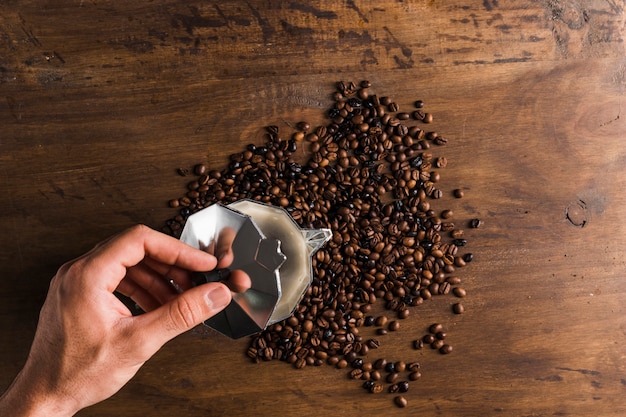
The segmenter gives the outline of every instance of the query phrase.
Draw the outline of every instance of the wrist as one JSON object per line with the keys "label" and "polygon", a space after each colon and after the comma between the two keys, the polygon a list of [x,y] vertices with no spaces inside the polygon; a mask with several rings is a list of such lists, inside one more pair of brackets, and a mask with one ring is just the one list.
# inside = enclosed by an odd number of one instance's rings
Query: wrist
{"label": "wrist", "polygon": [[71,417],[79,410],[72,407],[73,401],[64,401],[60,396],[52,394],[41,388],[39,381],[35,378],[31,381],[27,381],[22,372],[16,378],[14,382],[0,398],[0,416],[25,417],[46,417],[50,416],[61,417]]}

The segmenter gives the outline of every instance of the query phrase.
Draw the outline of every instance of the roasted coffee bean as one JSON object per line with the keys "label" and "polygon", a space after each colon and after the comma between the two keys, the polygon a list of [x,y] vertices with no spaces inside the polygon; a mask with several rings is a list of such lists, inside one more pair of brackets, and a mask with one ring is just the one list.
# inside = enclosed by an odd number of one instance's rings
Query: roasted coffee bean
{"label": "roasted coffee bean", "polygon": [[449,293],[451,288],[451,287],[450,283],[446,282],[444,282],[439,285],[438,291],[440,295],[445,295]]}
{"label": "roasted coffee bean", "polygon": [[389,372],[385,379],[387,383],[394,383],[399,378],[399,374],[396,372],[391,372],[390,374]]}
{"label": "roasted coffee bean", "polygon": [[460,229],[455,229],[457,230],[453,230],[450,232],[450,236],[454,239],[461,239],[464,235],[464,231]]}
{"label": "roasted coffee bean", "polygon": [[403,408],[407,407],[408,403],[407,399],[403,396],[397,396],[394,398],[394,402],[399,408]]}
{"label": "roasted coffee bean", "polygon": [[302,121],[297,123],[296,128],[302,131],[307,131],[310,129],[310,125],[309,123],[305,121]]}
{"label": "roasted coffee bean", "polygon": [[378,316],[375,320],[375,325],[379,327],[385,326],[388,322],[388,318],[385,316]]}
{"label": "roasted coffee bean", "polygon": [[380,347],[380,342],[376,339],[369,339],[367,342],[367,346],[372,349],[376,349]]}
{"label": "roasted coffee bean", "polygon": [[452,346],[448,345],[449,344],[444,344],[439,348],[439,352],[442,354],[448,354],[452,352]]}
{"label": "roasted coffee bean", "polygon": [[382,358],[377,360],[373,363],[373,368],[376,369],[381,370],[386,368],[387,364],[387,363],[386,359]]}
{"label": "roasted coffee bean", "polygon": [[455,303],[454,305],[453,303],[452,309],[455,314],[460,314],[464,313],[465,310],[463,305],[460,303]]}
{"label": "roasted coffee bean", "polygon": [[294,367],[297,369],[301,369],[307,366],[307,360],[303,358],[297,358],[294,364]]}
{"label": "roasted coffee bean", "polygon": [[349,372],[349,378],[354,379],[361,379],[361,378],[363,375],[363,370],[361,369],[354,369]]}
{"label": "roasted coffee bean", "polygon": [[460,298],[464,298],[466,295],[466,290],[460,287],[455,287],[453,290],[453,294],[458,297]]}
{"label": "roasted coffee bean", "polygon": [[446,278],[446,282],[448,282],[452,285],[457,285],[461,284],[461,278],[457,276],[450,276]]}
{"label": "roasted coffee bean", "polygon": [[412,112],[412,117],[416,120],[423,121],[425,117],[425,113],[423,111],[419,110]]}
{"label": "roasted coffee bean", "polygon": [[433,350],[437,350],[439,349],[444,345],[444,341],[439,339],[435,339],[430,345]]}
{"label": "roasted coffee bean", "polygon": [[476,218],[474,218],[469,222],[469,226],[472,228],[477,228],[481,226],[482,224],[481,220]]}
{"label": "roasted coffee bean", "polygon": [[405,393],[409,391],[409,389],[410,385],[408,381],[402,381],[397,384],[400,392]]}
{"label": "roasted coffee bean", "polygon": [[439,333],[439,332],[443,331],[443,325],[440,323],[433,323],[429,328],[429,332],[433,334]]}
{"label": "roasted coffee bean", "polygon": [[375,394],[380,393],[384,390],[384,388],[383,384],[376,382],[374,382],[371,386],[369,390],[370,392]]}
{"label": "roasted coffee bean", "polygon": [[421,378],[421,372],[417,371],[414,371],[409,374],[409,380],[414,381],[415,381]]}

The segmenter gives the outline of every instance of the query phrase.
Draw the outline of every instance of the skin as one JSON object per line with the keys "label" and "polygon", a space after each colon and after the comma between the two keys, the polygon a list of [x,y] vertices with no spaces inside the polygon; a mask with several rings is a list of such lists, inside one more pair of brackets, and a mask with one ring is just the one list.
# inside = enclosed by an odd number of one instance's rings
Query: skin
{"label": "skin", "polygon": [[[23,368],[7,391],[0,398],[0,415],[17,417],[54,416],[71,416],[80,410],[112,396],[134,376],[141,366],[167,342],[219,312],[230,303],[232,297],[231,288],[243,291],[249,286],[249,278],[234,276],[228,286],[223,283],[210,283],[192,288],[189,277],[190,271],[207,271],[215,268],[218,261],[213,255],[193,248],[176,239],[140,225],[125,231],[98,245],[88,253],[63,265],[51,281],[49,291],[41,311],[37,328],[29,355]],[[114,290],[134,300],[146,313],[135,317],[115,295]]]}

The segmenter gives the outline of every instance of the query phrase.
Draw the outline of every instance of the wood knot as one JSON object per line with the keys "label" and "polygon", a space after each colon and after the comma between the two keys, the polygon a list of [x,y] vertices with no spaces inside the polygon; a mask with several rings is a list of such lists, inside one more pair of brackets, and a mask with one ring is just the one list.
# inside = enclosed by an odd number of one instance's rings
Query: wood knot
{"label": "wood knot", "polygon": [[565,212],[565,217],[568,222],[574,226],[582,228],[586,226],[590,219],[590,213],[588,209],[587,204],[582,200],[578,200],[571,203],[566,207]]}

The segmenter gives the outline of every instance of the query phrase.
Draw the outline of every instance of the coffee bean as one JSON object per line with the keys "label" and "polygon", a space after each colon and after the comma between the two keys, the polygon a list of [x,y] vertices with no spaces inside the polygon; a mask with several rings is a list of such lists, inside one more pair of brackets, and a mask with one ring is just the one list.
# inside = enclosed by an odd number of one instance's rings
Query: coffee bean
{"label": "coffee bean", "polygon": [[405,408],[408,404],[408,402],[405,397],[401,396],[397,396],[394,398],[394,402],[396,405],[397,406],[401,408]]}
{"label": "coffee bean", "polygon": [[376,382],[372,384],[369,390],[370,392],[375,394],[380,393],[384,390],[384,388],[383,384]]}
{"label": "coffee bean", "polygon": [[380,347],[380,342],[376,339],[369,339],[367,342],[367,346],[372,349],[376,349]]}
{"label": "coffee bean", "polygon": [[310,129],[310,125],[309,123],[305,121],[300,121],[302,122],[298,122],[296,126],[297,128],[298,129],[305,132],[309,130]]}
{"label": "coffee bean", "polygon": [[439,348],[439,352],[442,354],[448,354],[452,352],[452,346],[448,345],[449,344],[444,344]]}
{"label": "coffee bean", "polygon": [[454,305],[453,303],[452,309],[455,314],[460,314],[464,313],[465,310],[463,305],[460,303],[455,303]]}
{"label": "coffee bean", "polygon": [[481,220],[476,218],[475,218],[470,221],[469,226],[472,228],[479,228],[482,224]]}
{"label": "coffee bean", "polygon": [[399,378],[399,374],[396,372],[391,372],[390,374],[389,372],[385,379],[387,383],[393,383]]}
{"label": "coffee bean", "polygon": [[408,308],[405,308],[398,311],[398,318],[401,319],[405,319],[409,317],[410,312]]}
{"label": "coffee bean", "polygon": [[375,325],[379,327],[385,326],[388,322],[388,318],[385,316],[378,316],[375,321]]}
{"label": "coffee bean", "polygon": [[363,370],[361,369],[354,369],[349,372],[349,378],[354,379],[361,379],[361,378],[363,375]]}
{"label": "coffee bean", "polygon": [[444,344],[443,340],[437,339],[435,339],[430,345],[433,350],[437,350],[441,348]]}
{"label": "coffee bean", "polygon": [[414,381],[415,381],[421,378],[421,372],[417,371],[414,371],[409,374],[409,380]]}
{"label": "coffee bean", "polygon": [[463,237],[464,235],[464,231],[460,229],[456,229],[451,231],[450,236],[454,239],[459,239]]}
{"label": "coffee bean", "polygon": [[436,324],[432,324],[429,328],[429,332],[433,334],[435,334],[443,331],[443,325],[440,323],[434,323]]}
{"label": "coffee bean", "polygon": [[453,294],[458,297],[460,298],[464,298],[466,295],[466,290],[462,288],[458,287],[455,287],[453,290]]}

